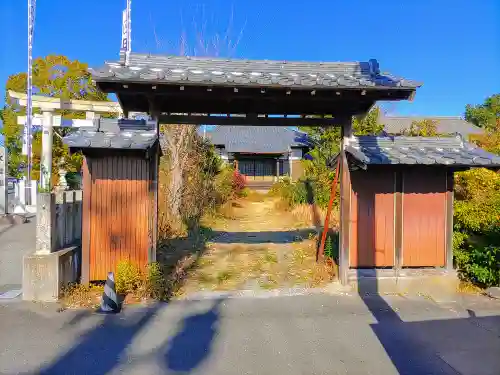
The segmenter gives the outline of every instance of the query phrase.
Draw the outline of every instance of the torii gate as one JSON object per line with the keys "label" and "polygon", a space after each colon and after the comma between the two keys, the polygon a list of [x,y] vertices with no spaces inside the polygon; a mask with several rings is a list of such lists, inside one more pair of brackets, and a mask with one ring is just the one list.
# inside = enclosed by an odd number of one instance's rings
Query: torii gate
{"label": "torii gate", "polygon": [[[54,127],[68,127],[73,128],[92,127],[94,119],[99,117],[101,113],[116,113],[119,118],[124,115],[119,103],[114,102],[94,101],[55,98],[36,95],[32,95],[32,107],[41,109],[42,115],[35,115],[31,125],[42,127],[42,144],[41,167],[40,181],[42,188],[48,188],[50,185],[50,180],[52,165],[52,140]],[[60,116],[54,115],[53,112],[61,109],[86,112],[86,119],[63,120]],[[27,103],[27,94],[9,90],[8,93],[9,98],[18,100],[20,106],[26,107]],[[18,116],[18,125],[26,125],[26,116]],[[25,139],[23,139],[23,151],[27,152],[24,145]],[[23,138],[27,136],[25,128]]]}

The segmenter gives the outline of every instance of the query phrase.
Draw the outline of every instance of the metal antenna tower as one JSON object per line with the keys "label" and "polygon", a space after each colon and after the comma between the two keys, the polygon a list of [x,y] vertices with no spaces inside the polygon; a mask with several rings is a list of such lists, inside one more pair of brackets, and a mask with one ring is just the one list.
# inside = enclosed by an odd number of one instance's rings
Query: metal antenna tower
{"label": "metal antenna tower", "polygon": [[126,8],[122,14],[122,38],[120,56],[123,52],[125,55],[125,65],[129,65],[129,60],[131,48],[131,0],[127,0],[126,4]]}

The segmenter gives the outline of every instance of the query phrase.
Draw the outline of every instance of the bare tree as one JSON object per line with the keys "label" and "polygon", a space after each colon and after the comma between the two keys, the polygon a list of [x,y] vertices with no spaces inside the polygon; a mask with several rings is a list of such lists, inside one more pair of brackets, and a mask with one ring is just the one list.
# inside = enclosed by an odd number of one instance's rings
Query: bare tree
{"label": "bare tree", "polygon": [[[167,206],[172,219],[176,221],[175,226],[181,222],[183,196],[186,191],[185,180],[190,168],[190,161],[193,148],[200,144],[196,141],[197,133],[197,127],[193,126],[170,124],[161,124],[161,144],[169,166],[165,168],[168,172],[168,183],[165,187],[167,191]],[[235,38],[233,34],[234,13],[232,8],[229,19],[224,33],[215,32],[211,35],[208,30],[208,23],[205,14],[205,7],[201,6],[201,15],[197,13],[192,20],[193,39],[188,36],[190,35],[184,27],[182,12],[181,15],[182,29],[179,42],[179,54],[184,55],[221,57],[219,56],[229,57],[234,53],[241,40],[245,26],[242,27]],[[163,44],[156,32],[156,28],[150,13],[156,47],[160,51]]]}
{"label": "bare tree", "polygon": [[168,169],[169,178],[168,185],[164,187],[167,191],[167,196],[169,211],[174,220],[180,221],[181,217],[181,207],[184,184],[183,185],[185,172],[188,165],[191,148],[195,144],[194,139],[196,136],[196,127],[187,125],[164,124],[160,126],[162,135],[161,140],[162,147],[166,152],[166,158],[168,162]]}

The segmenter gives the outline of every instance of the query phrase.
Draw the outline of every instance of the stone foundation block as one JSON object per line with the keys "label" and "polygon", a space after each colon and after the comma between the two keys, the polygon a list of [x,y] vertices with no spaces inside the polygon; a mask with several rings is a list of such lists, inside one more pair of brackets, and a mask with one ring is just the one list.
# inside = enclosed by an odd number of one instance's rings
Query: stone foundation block
{"label": "stone foundation block", "polygon": [[23,300],[46,302],[54,302],[58,300],[63,286],[69,283],[78,281],[79,275],[79,262],[80,246],[73,246],[48,254],[32,254],[24,256],[23,261],[23,283],[22,287],[23,291]]}

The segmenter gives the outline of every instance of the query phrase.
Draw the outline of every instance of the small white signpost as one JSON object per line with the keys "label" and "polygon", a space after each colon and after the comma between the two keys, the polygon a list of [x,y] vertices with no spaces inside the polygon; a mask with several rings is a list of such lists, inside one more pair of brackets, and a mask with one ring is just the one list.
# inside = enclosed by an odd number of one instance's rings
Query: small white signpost
{"label": "small white signpost", "polygon": [[4,215],[8,213],[8,176],[7,178],[8,172],[8,159],[7,150],[4,146],[0,146],[0,215]]}

